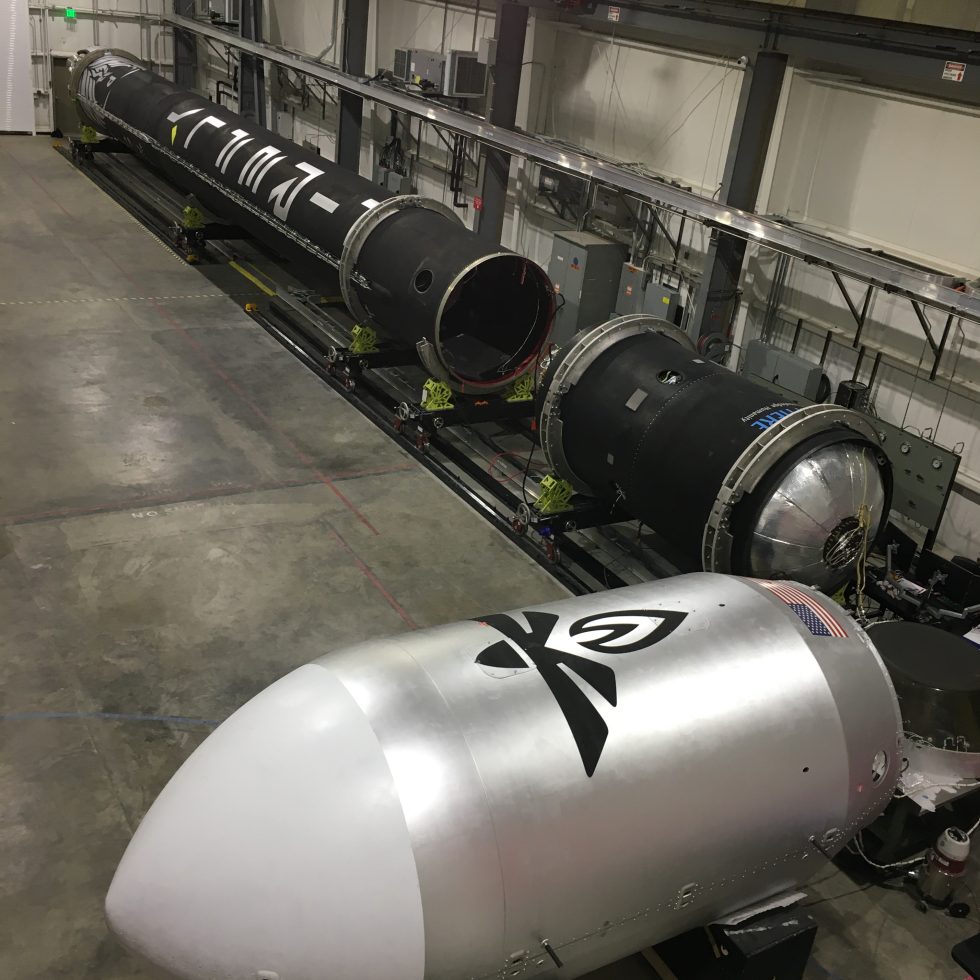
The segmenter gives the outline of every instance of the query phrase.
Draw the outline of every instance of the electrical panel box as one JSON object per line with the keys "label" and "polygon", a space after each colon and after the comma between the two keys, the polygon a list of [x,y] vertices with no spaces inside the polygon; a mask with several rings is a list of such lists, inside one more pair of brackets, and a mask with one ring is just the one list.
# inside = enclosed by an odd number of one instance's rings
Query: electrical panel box
{"label": "electrical panel box", "polygon": [[680,294],[675,290],[652,281],[645,284],[646,272],[642,268],[627,262],[623,265],[620,278],[618,294],[615,306],[615,312],[620,315],[637,314],[641,313],[663,319],[676,325],[680,308]]}
{"label": "electrical panel box", "polygon": [[609,318],[615,307],[621,272],[627,249],[625,245],[610,241],[588,232],[561,232],[555,234],[549,271],[559,306],[552,335],[552,341],[560,346],[566,343],[579,331],[598,324]]}
{"label": "electrical panel box", "polygon": [[412,194],[414,190],[410,177],[391,168],[376,165],[374,169],[374,182],[395,194]]}
{"label": "electrical panel box", "polygon": [[478,61],[484,65],[490,66],[496,64],[497,44],[497,39],[490,37],[484,37],[479,40],[478,47]]}
{"label": "electrical panel box", "polygon": [[439,52],[417,49],[395,48],[393,74],[402,81],[413,84],[427,83],[441,91],[446,63],[446,57]]}
{"label": "electrical panel box", "polygon": [[652,281],[645,286],[642,312],[648,315],[662,319],[674,324],[678,324],[678,313],[680,309],[680,295],[676,290]]}
{"label": "electrical panel box", "polygon": [[813,401],[817,400],[823,374],[821,367],[794,354],[774,347],[754,338],[747,344],[745,357],[742,369],[743,374],[777,385],[782,388],[799,394]]}
{"label": "electrical panel box", "polygon": [[877,430],[884,450],[891,462],[894,484],[892,504],[893,509],[921,526],[936,531],[941,523],[957,474],[961,459],[959,455],[878,418],[872,418],[872,423]]}
{"label": "electrical panel box", "polygon": [[622,315],[638,314],[643,312],[645,270],[626,261],[623,265],[620,278],[618,294],[614,309],[617,314]]}
{"label": "electrical panel box", "polygon": [[468,97],[479,98],[485,94],[487,77],[487,66],[479,61],[478,52],[454,50],[447,54],[445,66],[444,81],[441,94],[452,97]]}

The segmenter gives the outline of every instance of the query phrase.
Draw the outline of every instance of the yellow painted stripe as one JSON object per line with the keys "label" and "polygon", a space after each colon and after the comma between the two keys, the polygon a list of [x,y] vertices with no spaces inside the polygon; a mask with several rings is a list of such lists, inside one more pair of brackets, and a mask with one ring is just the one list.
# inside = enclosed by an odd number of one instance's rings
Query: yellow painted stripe
{"label": "yellow painted stripe", "polygon": [[275,290],[268,287],[256,276],[249,272],[238,263],[234,261],[229,261],[229,266],[251,282],[267,295],[272,296],[276,295]]}

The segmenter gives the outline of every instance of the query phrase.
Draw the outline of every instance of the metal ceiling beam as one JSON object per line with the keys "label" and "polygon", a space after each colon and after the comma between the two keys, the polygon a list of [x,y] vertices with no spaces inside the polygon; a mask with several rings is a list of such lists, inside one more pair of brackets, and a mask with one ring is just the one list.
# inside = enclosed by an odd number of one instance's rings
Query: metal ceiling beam
{"label": "metal ceiling beam", "polygon": [[[345,91],[340,94],[339,122],[337,138],[336,163],[355,173],[359,173],[362,135],[362,99],[355,94]],[[343,64],[347,72],[356,76],[362,76],[365,70],[369,12],[369,0],[344,0],[344,15]]]}
{"label": "metal ceiling beam", "polygon": [[650,174],[595,156],[579,152],[538,136],[494,126],[477,116],[450,108],[438,102],[345,74],[337,69],[266,44],[247,41],[212,25],[172,14],[163,18],[164,22],[261,57],[365,98],[470,137],[483,144],[626,192],[638,198],[695,218],[710,228],[716,228],[877,287],[980,324],[980,297],[970,296],[944,285],[942,277],[768,218],[740,210],[700,196]]}
{"label": "metal ceiling beam", "polygon": [[[703,50],[735,58],[764,48],[788,54],[794,67],[822,68],[878,84],[958,102],[980,104],[980,36],[973,32],[908,24],[825,11],[728,0],[686,0],[683,4],[661,0],[620,0],[616,4],[598,3],[591,12],[565,17],[565,21],[592,30],[631,36],[655,36],[688,49]],[[959,83],[943,79],[944,67],[950,60],[969,66]]]}
{"label": "metal ceiling beam", "polygon": [[[186,31],[175,29],[173,33],[175,58],[174,79],[176,84],[182,87],[193,89],[197,87],[197,40],[194,35]],[[194,10],[194,0],[174,0],[174,11],[182,15],[192,15]]]}
{"label": "metal ceiling beam", "polygon": [[[493,85],[488,116],[490,123],[511,130],[516,121],[528,19],[528,7],[514,2],[502,2],[498,4],[495,22],[495,36],[498,44],[493,74]],[[506,208],[510,161],[510,155],[493,149],[485,149],[482,155],[482,178],[480,190],[482,209],[477,212],[475,231],[482,237],[500,243]]]}
{"label": "metal ceiling beam", "polygon": [[[784,80],[787,56],[781,52],[759,51],[752,59],[742,83],[719,198],[728,206],[748,209],[756,207]],[[715,233],[711,238],[695,303],[699,338],[719,334],[729,337],[741,296],[739,286],[747,244],[744,238]]]}

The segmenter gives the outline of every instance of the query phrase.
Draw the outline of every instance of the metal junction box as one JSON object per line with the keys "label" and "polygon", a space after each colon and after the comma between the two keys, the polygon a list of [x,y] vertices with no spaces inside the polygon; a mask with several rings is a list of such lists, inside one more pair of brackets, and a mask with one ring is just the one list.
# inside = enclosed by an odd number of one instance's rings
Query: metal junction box
{"label": "metal junction box", "polygon": [[676,323],[680,300],[680,294],[675,290],[652,281],[644,285],[647,274],[642,268],[626,262],[622,268],[615,308],[617,314],[624,315],[641,313],[664,319],[672,323]]}
{"label": "metal junction box", "polygon": [[396,77],[405,82],[417,84],[428,82],[441,91],[442,87],[446,60],[445,56],[439,52],[420,49],[409,49],[395,48],[393,72]]}
{"label": "metal junction box", "polygon": [[677,323],[677,315],[680,305],[680,296],[677,291],[658,283],[650,282],[645,289],[642,312],[646,314],[664,319],[672,323]]}
{"label": "metal junction box", "polygon": [[615,308],[616,313],[622,315],[638,314],[643,312],[645,271],[641,268],[627,262],[623,264]]}
{"label": "metal junction box", "polygon": [[487,66],[479,61],[477,52],[453,50],[448,53],[446,61],[445,80],[442,89],[443,94],[450,97],[481,97],[485,94],[487,77]]}
{"label": "metal junction box", "polygon": [[744,375],[760,379],[801,395],[810,400],[817,400],[823,370],[820,366],[791,353],[774,347],[754,338],[747,345],[742,371]]}
{"label": "metal junction box", "polygon": [[560,308],[556,316],[552,339],[560,347],[580,330],[602,323],[614,311],[623,263],[627,252],[626,246],[600,237],[590,232],[575,232],[555,233],[549,272]]}

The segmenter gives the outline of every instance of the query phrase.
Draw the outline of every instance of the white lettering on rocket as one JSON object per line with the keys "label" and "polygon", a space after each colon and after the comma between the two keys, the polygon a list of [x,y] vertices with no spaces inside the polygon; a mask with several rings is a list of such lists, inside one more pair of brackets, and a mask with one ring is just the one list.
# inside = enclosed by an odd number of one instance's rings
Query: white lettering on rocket
{"label": "white lettering on rocket", "polygon": [[222,127],[226,124],[222,120],[214,116],[207,116],[196,123],[186,137],[183,144],[184,148],[188,147],[193,137],[203,125],[208,124],[217,129]]}
{"label": "white lettering on rocket", "polygon": [[216,165],[220,170],[221,173],[225,173],[232,158],[241,147],[252,141],[252,138],[247,135],[246,131],[238,129],[233,131],[233,138],[224,148],[219,155],[216,161]]}
{"label": "white lettering on rocket", "polygon": [[302,188],[317,177],[325,172],[305,162],[296,165],[296,169],[308,175],[300,179],[293,177],[276,186],[270,194],[269,203],[273,205],[273,212],[276,217],[286,221],[291,206]]}
{"label": "white lettering on rocket", "polygon": [[248,187],[262,164],[267,162],[279,154],[279,150],[276,147],[267,145],[253,154],[247,161],[239,175],[238,182]]}
{"label": "white lettering on rocket", "polygon": [[191,109],[181,113],[170,112],[166,119],[173,124],[188,116],[196,114],[204,110],[200,108]]}

